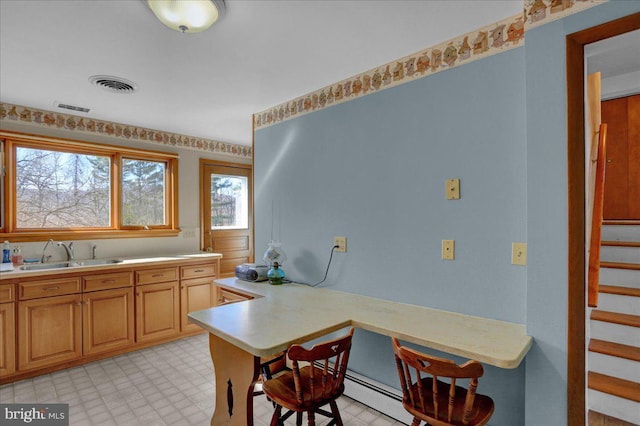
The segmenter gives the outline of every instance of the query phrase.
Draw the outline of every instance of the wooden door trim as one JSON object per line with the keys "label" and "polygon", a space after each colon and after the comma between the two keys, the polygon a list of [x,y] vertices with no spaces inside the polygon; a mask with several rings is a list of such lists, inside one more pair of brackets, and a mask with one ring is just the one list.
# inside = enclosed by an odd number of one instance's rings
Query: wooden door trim
{"label": "wooden door trim", "polygon": [[567,366],[567,425],[572,426],[585,425],[586,386],[585,373],[585,221],[584,213],[585,203],[585,175],[584,88],[584,45],[635,30],[640,28],[640,12],[610,22],[567,35],[566,44],[567,116],[568,191],[568,333]]}
{"label": "wooden door trim", "polygon": [[254,204],[254,199],[255,195],[254,186],[253,164],[227,162],[208,159],[200,158],[199,163],[199,210],[200,238],[200,247],[202,250],[205,246],[204,235],[205,213],[204,208],[205,202],[204,187],[205,169],[207,166],[220,167],[226,167],[234,169],[241,169],[249,171],[248,179],[250,183],[249,206],[249,229],[251,241],[250,248],[250,262],[254,261]]}

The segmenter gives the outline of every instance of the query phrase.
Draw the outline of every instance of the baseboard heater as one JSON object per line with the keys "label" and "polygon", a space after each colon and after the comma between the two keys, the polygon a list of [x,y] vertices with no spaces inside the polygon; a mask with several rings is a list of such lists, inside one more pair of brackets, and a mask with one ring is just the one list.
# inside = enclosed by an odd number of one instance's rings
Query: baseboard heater
{"label": "baseboard heater", "polygon": [[347,369],[345,376],[345,388],[344,395],[361,403],[396,420],[406,424],[412,424],[413,417],[402,407],[402,391],[391,387]]}

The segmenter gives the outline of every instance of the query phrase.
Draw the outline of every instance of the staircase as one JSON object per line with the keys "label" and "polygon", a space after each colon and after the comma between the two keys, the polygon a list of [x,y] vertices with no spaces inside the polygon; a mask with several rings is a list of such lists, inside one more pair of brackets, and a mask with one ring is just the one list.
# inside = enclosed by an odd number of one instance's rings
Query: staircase
{"label": "staircase", "polygon": [[640,224],[638,225],[603,225],[602,233],[600,272],[598,302],[597,308],[589,309],[588,334],[589,338],[587,364],[588,372],[588,389],[587,398],[589,410],[597,412],[635,424],[640,426]]}

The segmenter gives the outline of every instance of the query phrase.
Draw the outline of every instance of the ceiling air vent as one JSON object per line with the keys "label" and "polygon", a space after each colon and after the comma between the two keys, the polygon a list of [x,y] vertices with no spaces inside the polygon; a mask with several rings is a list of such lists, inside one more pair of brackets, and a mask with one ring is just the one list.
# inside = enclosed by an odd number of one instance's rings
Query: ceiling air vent
{"label": "ceiling air vent", "polygon": [[137,88],[136,84],[128,80],[118,77],[103,75],[96,75],[89,77],[89,81],[94,85],[113,93],[126,94],[133,93]]}
{"label": "ceiling air vent", "polygon": [[70,110],[78,112],[89,113],[90,109],[78,106],[62,103],[55,102],[55,106],[59,108]]}

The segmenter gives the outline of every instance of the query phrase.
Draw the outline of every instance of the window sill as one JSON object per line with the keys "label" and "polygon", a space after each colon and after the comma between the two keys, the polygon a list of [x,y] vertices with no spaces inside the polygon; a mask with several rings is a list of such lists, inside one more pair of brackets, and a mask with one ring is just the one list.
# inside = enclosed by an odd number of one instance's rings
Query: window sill
{"label": "window sill", "polygon": [[17,242],[32,242],[45,241],[51,238],[55,240],[78,240],[101,239],[132,238],[175,237],[179,235],[180,229],[152,229],[148,230],[116,230],[94,231],[77,231],[57,230],[33,232],[27,232],[0,233],[0,241],[8,240],[12,243]]}

